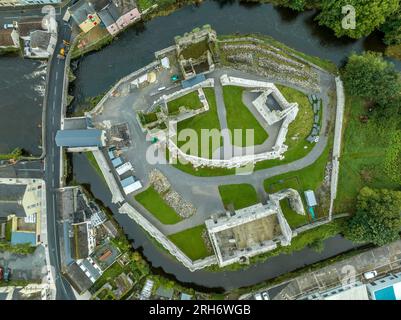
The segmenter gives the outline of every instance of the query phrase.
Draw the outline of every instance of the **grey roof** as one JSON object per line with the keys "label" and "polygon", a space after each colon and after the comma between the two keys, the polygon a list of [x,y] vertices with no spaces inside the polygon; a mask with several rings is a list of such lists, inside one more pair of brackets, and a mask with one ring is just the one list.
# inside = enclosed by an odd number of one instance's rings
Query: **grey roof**
{"label": "grey roof", "polygon": [[88,259],[84,259],[83,261],[82,259],[82,264],[87,270],[94,279],[96,280],[101,276],[99,270],[94,267]]}
{"label": "grey roof", "polygon": [[68,147],[95,147],[93,146],[102,147],[102,130],[94,129],[88,129],[86,130],[59,130],[57,133],[55,138],[57,146]]}
{"label": "grey roof", "polygon": [[112,0],[113,3],[117,9],[120,15],[123,15],[128,12],[134,9],[135,8],[137,8],[136,1],[134,0]]}
{"label": "grey roof", "polygon": [[31,40],[30,45],[32,48],[41,48],[39,49],[47,50],[48,46],[50,42],[50,33],[45,31],[40,30],[36,30],[36,31],[31,32],[30,36]]}
{"label": "grey roof", "polygon": [[21,37],[28,36],[32,31],[39,30],[43,30],[42,23],[42,18],[30,18],[28,19],[24,19],[19,21],[18,24],[18,30],[19,34]]}
{"label": "grey roof", "polygon": [[108,27],[111,25],[112,25],[116,22],[115,21],[107,9],[104,9],[97,13],[105,26]]}
{"label": "grey roof", "polygon": [[12,214],[14,214],[18,217],[25,217],[26,215],[25,211],[21,203],[27,186],[25,185],[10,185],[0,184],[0,217],[7,217]]}
{"label": "grey roof", "polygon": [[91,2],[84,0],[80,0],[68,9],[73,19],[77,24],[81,24],[83,22],[87,20],[88,13],[89,14],[93,14],[97,11],[96,10],[94,6]]}
{"label": "grey roof", "polygon": [[74,262],[68,266],[65,274],[64,274],[69,281],[69,282],[79,294],[89,289],[92,285],[91,281],[85,273],[78,265],[76,262]]}

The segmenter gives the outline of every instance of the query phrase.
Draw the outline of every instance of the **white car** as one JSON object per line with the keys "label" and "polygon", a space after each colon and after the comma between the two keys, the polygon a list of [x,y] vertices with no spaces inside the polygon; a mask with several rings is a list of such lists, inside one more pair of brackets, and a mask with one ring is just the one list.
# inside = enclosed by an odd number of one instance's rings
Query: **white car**
{"label": "white car", "polygon": [[370,271],[363,274],[364,278],[367,280],[375,278],[377,275],[377,271],[373,270],[374,271]]}
{"label": "white car", "polygon": [[269,300],[269,296],[267,292],[266,291],[262,293],[263,300]]}
{"label": "white car", "polygon": [[7,29],[14,28],[14,25],[12,24],[4,24],[4,29]]}
{"label": "white car", "polygon": [[254,295],[255,299],[258,300],[263,300],[262,295],[259,293],[258,293]]}

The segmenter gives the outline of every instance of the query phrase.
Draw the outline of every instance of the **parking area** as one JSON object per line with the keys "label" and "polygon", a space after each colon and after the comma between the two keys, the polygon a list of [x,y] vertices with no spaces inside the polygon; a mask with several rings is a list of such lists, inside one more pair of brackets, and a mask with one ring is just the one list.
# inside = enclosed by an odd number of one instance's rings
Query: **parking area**
{"label": "parking area", "polygon": [[38,246],[33,254],[24,255],[16,254],[8,252],[0,252],[0,266],[4,268],[11,268],[11,273],[10,280],[31,280],[40,281],[43,277],[47,275],[47,271],[45,257],[45,250],[43,246]]}

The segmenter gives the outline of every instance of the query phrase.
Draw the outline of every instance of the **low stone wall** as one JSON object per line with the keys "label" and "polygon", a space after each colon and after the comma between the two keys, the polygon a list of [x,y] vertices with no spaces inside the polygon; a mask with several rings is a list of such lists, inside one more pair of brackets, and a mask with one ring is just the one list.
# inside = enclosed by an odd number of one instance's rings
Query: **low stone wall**
{"label": "low stone wall", "polygon": [[161,232],[128,203],[126,203],[118,209],[120,213],[126,214],[144,229],[164,247],[171,254],[186,267],[191,271],[198,270],[217,263],[217,259],[215,255],[199,260],[193,261],[190,259],[173,243]]}
{"label": "low stone wall", "polygon": [[261,161],[275,159],[282,159],[282,153],[286,150],[282,149],[275,151],[271,151],[263,153],[232,157],[231,159],[211,159],[189,155],[185,153],[170,139],[167,144],[171,157],[175,158],[177,157],[192,164],[194,167],[205,166],[209,167],[230,168],[238,168],[246,165],[253,164]]}
{"label": "low stone wall", "polygon": [[105,157],[101,151],[95,151],[93,153],[98,164],[103,174],[107,184],[112,194],[112,203],[124,203],[119,209],[120,213],[126,214],[144,229],[148,233],[154,238],[179,261],[185,265],[189,270],[194,271],[217,263],[217,258],[213,255],[204,259],[193,261],[190,259],[173,243],[159,230],[126,201],[119,187],[113,174],[109,171],[109,167]]}
{"label": "low stone wall", "polygon": [[105,157],[101,151],[97,150],[98,151],[93,151],[93,154],[100,168],[112,195],[112,201],[113,203],[117,203],[125,201],[124,197],[113,175],[109,169],[109,166]]}
{"label": "low stone wall", "polygon": [[88,113],[89,115],[93,115],[98,113],[102,111],[103,105],[108,98],[110,98],[112,92],[114,92],[119,86],[125,82],[129,81],[141,74],[150,70],[153,69],[160,64],[159,61],[155,61],[142,68],[137,70],[123,78],[118,81],[104,96],[96,106],[96,107],[89,112]]}
{"label": "low stone wall", "polygon": [[339,159],[341,152],[341,145],[344,116],[345,101],[345,97],[343,85],[342,81],[340,77],[336,77],[335,81],[336,81],[337,100],[336,115],[335,127],[334,132],[334,139],[332,159],[331,184],[331,195],[329,213],[329,219],[332,220],[332,214],[334,205],[334,201],[336,198],[337,192],[340,163]]}

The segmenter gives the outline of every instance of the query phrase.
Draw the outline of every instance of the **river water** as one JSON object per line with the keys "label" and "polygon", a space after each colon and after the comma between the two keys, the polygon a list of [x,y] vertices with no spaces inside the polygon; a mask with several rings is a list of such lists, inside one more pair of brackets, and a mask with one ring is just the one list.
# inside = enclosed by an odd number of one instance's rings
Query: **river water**
{"label": "river water", "polygon": [[[76,71],[77,77],[72,93],[75,97],[73,109],[87,97],[97,95],[107,90],[118,80],[128,74],[140,68],[154,60],[154,52],[173,44],[175,36],[190,31],[194,28],[208,23],[220,34],[247,33],[259,33],[269,35],[291,47],[308,54],[331,60],[340,66],[352,51],[359,52],[366,50],[384,51],[384,47],[381,41],[379,32],[367,38],[356,41],[336,38],[330,30],[319,26],[314,20],[316,13],[312,11],[297,13],[287,9],[275,7],[269,4],[240,4],[236,2],[206,1],[198,7],[194,6],[186,6],[166,17],[159,17],[143,24],[135,25],[124,32],[110,45],[98,52],[94,52],[80,59],[79,66]],[[401,71],[401,62],[393,61]]]}
{"label": "river water", "polygon": [[37,155],[41,154],[40,146],[41,144],[41,130],[43,97],[45,86],[46,68],[43,63],[34,60],[24,59],[18,56],[8,56],[6,57],[0,57],[0,153],[8,153],[17,147],[22,148],[30,154]]}
{"label": "river water", "polygon": [[[76,97],[72,108],[76,108],[85,98],[103,93],[122,77],[153,61],[155,51],[173,44],[174,36],[182,34],[205,24],[210,24],[219,34],[246,33],[259,33],[269,35],[297,50],[331,60],[340,66],[352,51],[359,52],[366,50],[384,51],[379,33],[357,41],[335,38],[330,30],[318,26],[314,19],[316,13],[312,11],[299,13],[267,4],[241,4],[230,1],[207,1],[199,6],[187,6],[166,17],[159,17],[143,24],[137,24],[123,33],[110,45],[98,52],[92,53],[80,59],[75,73],[78,77],[70,91]],[[125,215],[118,214],[116,206],[111,203],[111,195],[103,180],[96,174],[83,155],[73,154],[74,178],[81,183],[89,184],[93,194],[115,213],[116,218],[133,243],[134,247],[142,249],[144,254],[154,267],[161,267],[163,271],[174,276],[180,281],[207,287],[230,289],[254,284],[352,249],[355,245],[339,236],[325,241],[325,250],[321,254],[307,249],[288,255],[281,255],[242,271],[216,273],[204,271],[191,272],[167,254],[154,246],[149,240],[141,228]],[[15,147],[21,147],[35,154],[39,154],[41,109],[43,97],[40,88],[44,83],[39,62],[15,57],[0,57],[0,153],[8,152]],[[394,61],[398,69],[401,70],[401,62]]]}
{"label": "river water", "polygon": [[[320,27],[314,22],[315,12],[296,13],[267,4],[242,5],[235,2],[225,2],[207,1],[198,7],[192,6],[184,7],[168,16],[156,18],[146,23],[134,26],[119,36],[112,44],[98,52],[92,53],[80,59],[75,71],[77,78],[70,92],[75,96],[74,109],[87,97],[95,96],[107,90],[122,77],[153,61],[155,52],[172,44],[175,36],[184,33],[204,24],[210,24],[219,34],[246,33],[259,33],[269,35],[293,48],[312,55],[331,60],[340,67],[352,51],[359,52],[366,50],[383,51],[379,33],[358,41],[335,38],[330,30]],[[182,282],[209,288],[231,289],[255,284],[355,248],[355,244],[339,236],[326,240],[324,252],[317,253],[307,248],[289,255],[281,255],[255,265],[245,270],[229,272],[213,272],[203,271],[191,272],[166,253],[155,247],[149,240],[144,231],[127,216],[119,214],[115,205],[111,203],[111,195],[105,183],[93,170],[85,157],[79,154],[73,154],[74,178],[80,183],[88,184],[95,197],[99,199],[113,211],[117,220],[133,243],[134,248],[141,250],[153,267],[161,269]],[[401,63],[394,61],[398,69],[401,69]]]}

